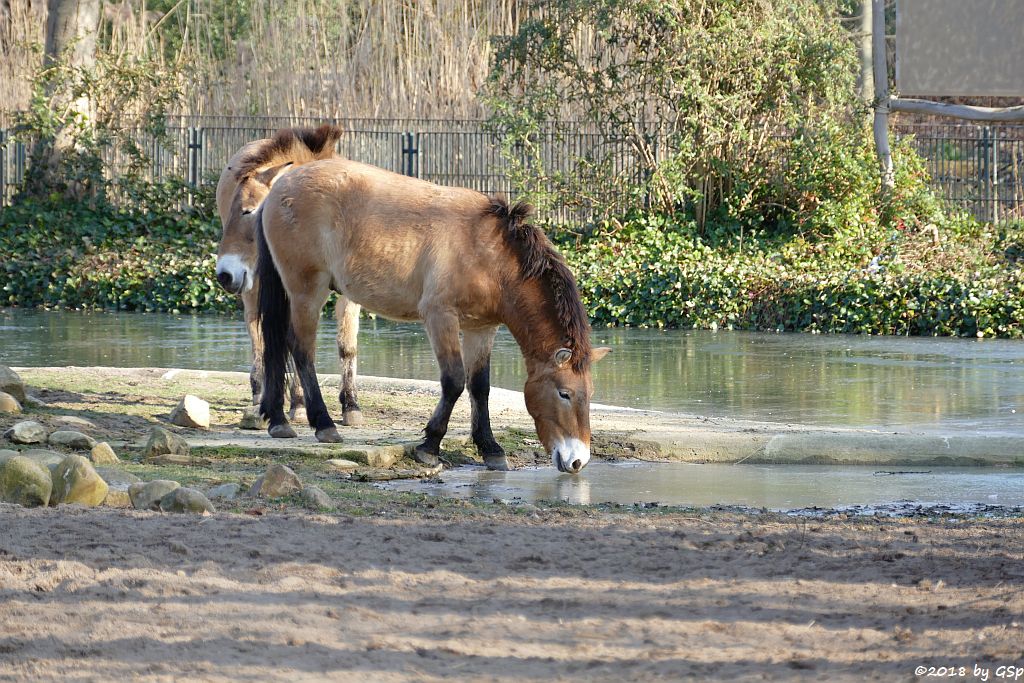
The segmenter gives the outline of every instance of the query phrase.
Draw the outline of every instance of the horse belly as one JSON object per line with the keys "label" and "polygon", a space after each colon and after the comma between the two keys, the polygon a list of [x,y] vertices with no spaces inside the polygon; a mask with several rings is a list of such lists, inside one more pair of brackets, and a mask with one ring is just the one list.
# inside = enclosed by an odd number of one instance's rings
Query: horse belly
{"label": "horse belly", "polygon": [[393,272],[387,273],[378,268],[368,272],[364,269],[347,269],[334,275],[335,288],[342,294],[367,310],[390,319],[404,321],[420,320],[418,309],[422,288],[415,278],[399,277]]}

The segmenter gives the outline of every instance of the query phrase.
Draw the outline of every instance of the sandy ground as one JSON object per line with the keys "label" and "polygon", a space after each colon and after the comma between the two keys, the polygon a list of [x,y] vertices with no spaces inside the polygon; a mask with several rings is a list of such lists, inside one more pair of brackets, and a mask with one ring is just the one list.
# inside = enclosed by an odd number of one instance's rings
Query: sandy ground
{"label": "sandy ground", "polygon": [[0,505],[0,681],[92,680],[310,681],[319,680],[430,681],[850,680],[935,680],[915,673],[916,667],[965,667],[965,674],[944,680],[975,680],[974,667],[988,668],[991,681],[1001,665],[1024,666],[1024,523],[1020,520],[807,520],[717,512],[648,514],[560,508],[526,511],[486,508],[384,513],[372,517],[275,512],[188,517],[102,509],[25,509]]}
{"label": "sandy ground", "polygon": [[[0,681],[510,681],[784,680],[831,681],[1024,680],[1024,657],[1024,518],[801,519],[772,514],[552,505],[509,507],[382,492],[323,471],[320,451],[298,455],[267,449],[265,435],[232,428],[246,399],[244,375],[62,368],[22,373],[46,406],[0,419],[0,429],[16,419],[33,418],[55,428],[62,414],[87,418],[96,424],[95,435],[117,443],[125,468],[145,478],[174,478],[200,487],[228,480],[248,484],[271,462],[285,462],[330,493],[339,507],[332,513],[303,512],[295,500],[243,500],[206,517],[69,506],[30,510],[0,503]],[[186,434],[193,441],[209,440],[207,466],[172,467],[147,464],[133,448],[185,391],[198,392],[214,402],[214,431]],[[429,389],[385,384],[366,390],[366,431],[350,438],[384,441],[414,437],[433,400]],[[596,411],[606,458],[618,424],[624,426],[618,450],[657,457],[660,452],[636,436],[653,424],[676,439],[700,437],[701,421],[674,424],[620,411]],[[498,394],[494,419],[520,464],[529,461],[536,441],[513,396]],[[467,427],[465,406],[453,417],[456,436]],[[742,440],[746,428],[711,426]]]}

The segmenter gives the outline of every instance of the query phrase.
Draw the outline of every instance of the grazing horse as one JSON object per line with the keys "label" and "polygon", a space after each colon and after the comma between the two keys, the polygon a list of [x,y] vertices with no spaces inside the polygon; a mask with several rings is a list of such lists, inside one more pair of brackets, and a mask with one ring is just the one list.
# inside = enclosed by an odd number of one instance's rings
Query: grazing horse
{"label": "grazing horse", "polygon": [[591,349],[589,324],[573,277],[564,260],[540,230],[526,222],[531,208],[462,188],[444,187],[341,158],[305,163],[278,179],[257,212],[259,315],[265,342],[266,387],[260,406],[272,437],[295,437],[283,413],[283,376],[289,350],[305,392],[307,419],[321,442],[341,440],[320,393],[314,366],[316,333],[320,311],[331,290],[368,309],[391,319],[423,322],[441,371],[441,398],[414,453],[419,463],[436,464],[452,409],[468,382],[472,420],[472,438],[489,469],[508,469],[507,459],[491,430],[488,408],[490,355],[498,324],[506,325],[524,353],[528,375],[523,395],[541,441],[560,471],[578,473],[590,459],[589,405],[593,390],[589,367],[610,349]]}
{"label": "grazing horse", "polygon": [[[246,324],[251,340],[253,359],[250,376],[253,403],[258,404],[263,391],[264,381],[262,336],[257,320],[258,282],[256,276],[256,211],[277,179],[298,165],[332,156],[335,143],[343,133],[336,126],[324,125],[316,129],[302,128],[281,129],[272,139],[256,140],[245,145],[234,154],[222,172],[217,188],[216,199],[223,230],[218,252],[216,271],[218,281],[226,291],[241,296]],[[356,425],[362,422],[354,381],[360,307],[339,296],[335,309],[338,325],[337,344],[341,361],[342,379],[339,397],[343,406],[343,424]],[[290,413],[293,419],[304,410],[302,389],[297,377],[292,375]],[[239,174],[238,169],[244,166],[247,172]]]}

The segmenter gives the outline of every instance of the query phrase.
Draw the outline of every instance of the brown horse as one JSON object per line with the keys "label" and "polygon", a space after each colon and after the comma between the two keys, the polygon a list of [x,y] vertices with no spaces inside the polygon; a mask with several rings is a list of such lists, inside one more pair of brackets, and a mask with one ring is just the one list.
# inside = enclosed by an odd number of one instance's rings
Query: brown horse
{"label": "brown horse", "polygon": [[[217,205],[223,228],[216,268],[217,280],[226,291],[240,295],[252,347],[253,363],[249,374],[254,405],[259,403],[264,383],[262,335],[257,320],[258,282],[256,278],[256,211],[278,178],[296,166],[333,155],[333,147],[343,132],[335,126],[325,125],[316,129],[296,128],[282,129],[271,139],[256,140],[245,145],[234,154],[222,172],[217,188]],[[354,380],[356,361],[359,306],[340,296],[335,308],[338,325],[338,349],[341,362],[342,379],[339,397],[343,406],[343,423],[347,425],[361,424],[362,417],[358,406]],[[290,386],[292,419],[304,410],[302,389],[297,377],[293,374]],[[243,174],[238,172],[243,165],[247,171]]]}
{"label": "brown horse", "polygon": [[572,273],[541,231],[526,222],[530,208],[461,188],[444,187],[340,158],[302,164],[276,181],[257,213],[259,313],[265,341],[266,388],[260,405],[273,437],[295,437],[283,413],[283,375],[289,349],[305,392],[308,421],[321,441],[341,440],[320,394],[313,361],[319,313],[331,289],[381,316],[399,320],[422,320],[441,370],[442,395],[415,453],[418,461],[435,465],[453,406],[468,382],[472,417],[472,437],[489,468],[508,469],[505,454],[492,435],[488,411],[490,353],[498,324],[505,324],[519,344],[528,365],[524,399],[545,447],[559,471],[578,472],[590,461],[589,403],[593,392],[589,367],[610,349],[591,349],[589,324]]}

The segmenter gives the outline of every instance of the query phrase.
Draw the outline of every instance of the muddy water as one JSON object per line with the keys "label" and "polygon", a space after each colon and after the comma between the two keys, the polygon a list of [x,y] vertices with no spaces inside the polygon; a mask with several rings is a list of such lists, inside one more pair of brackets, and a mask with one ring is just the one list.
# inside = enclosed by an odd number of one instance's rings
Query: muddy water
{"label": "muddy water", "polygon": [[460,468],[442,473],[440,482],[422,483],[407,481],[390,483],[387,488],[422,492],[450,497],[517,502],[560,501],[576,504],[616,503],[685,506],[729,505],[787,511],[810,508],[912,509],[917,506],[945,506],[956,512],[996,506],[1003,509],[1024,506],[1024,470],[998,470],[990,468],[904,468],[882,469],[874,467],[729,465],[637,462],[615,463],[592,463],[578,476],[560,474],[551,467],[524,469],[511,472],[490,472],[480,468]]}
{"label": "muddy water", "polygon": [[[596,401],[607,404],[712,416],[820,425],[913,428],[951,433],[1024,434],[1024,341],[773,334],[729,332],[596,329],[594,341],[614,347],[614,353],[595,367]],[[0,309],[0,363],[10,365],[53,365],[152,366],[245,371],[249,368],[248,341],[241,320],[227,316],[181,316],[150,314],[49,312]],[[436,380],[437,372],[428,341],[419,325],[364,320],[360,334],[359,367],[361,374]],[[497,338],[491,378],[496,386],[521,390],[524,377],[521,355],[505,330]],[[324,373],[336,372],[334,322],[326,319],[321,327],[317,368]]]}

